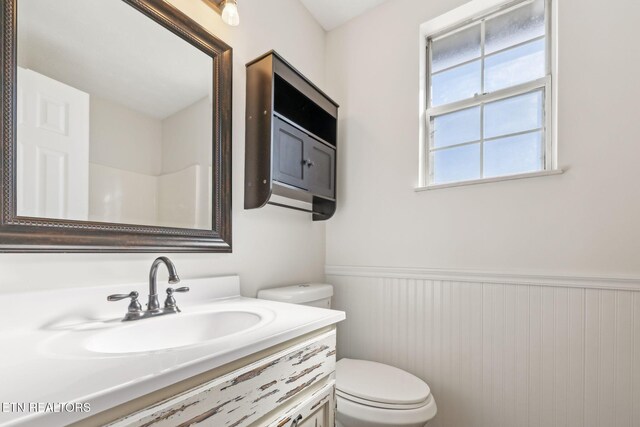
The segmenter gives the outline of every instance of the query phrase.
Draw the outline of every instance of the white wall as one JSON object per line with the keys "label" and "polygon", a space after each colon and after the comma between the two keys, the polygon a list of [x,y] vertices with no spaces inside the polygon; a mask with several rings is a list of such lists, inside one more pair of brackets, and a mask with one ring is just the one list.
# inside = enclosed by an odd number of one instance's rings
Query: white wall
{"label": "white wall", "polygon": [[557,0],[559,9],[559,74],[555,77],[559,92],[558,127],[559,166],[566,169],[564,175],[419,192],[412,191],[418,180],[418,25],[464,3],[460,0],[392,0],[327,34],[327,89],[341,106],[339,130],[338,213],[327,225],[327,264],[346,265],[399,266],[559,274],[640,276],[640,188],[636,183],[640,180],[637,107],[640,91],[636,78],[640,70],[640,49],[634,48],[638,33],[636,19],[640,14],[640,3],[630,0]]}
{"label": "white wall", "polygon": [[[323,279],[325,226],[321,223],[313,223],[308,215],[273,207],[250,211],[243,211],[245,68],[245,63],[270,49],[276,49],[318,85],[324,87],[324,32],[298,0],[245,0],[240,6],[242,24],[234,29],[224,25],[218,16],[202,2],[189,0],[170,0],[173,4],[184,11],[234,48],[233,57],[233,254],[179,254],[171,255],[185,283],[192,277],[240,273],[243,294],[255,295],[257,289],[263,286],[304,282]],[[145,281],[151,262],[157,254],[0,254],[0,292],[95,285],[120,282]]]}
{"label": "white wall", "polygon": [[[639,96],[640,50],[634,48],[640,4],[630,0],[557,0],[559,12],[559,72],[555,80],[559,91],[558,126],[559,165],[567,171],[562,175],[419,192],[413,192],[418,180],[418,117],[419,25],[464,3],[460,0],[392,0],[327,34],[327,88],[341,106],[339,128],[338,211],[327,225],[327,281],[335,285],[334,307],[347,311],[347,320],[338,326],[339,357],[365,358],[397,365],[427,380],[439,405],[434,427],[559,426],[571,427],[640,426],[640,351],[640,186],[637,102]],[[570,275],[600,277],[585,279]],[[636,280],[614,280],[619,276]]]}
{"label": "white wall", "polygon": [[[187,170],[197,171],[195,178],[196,192],[192,194],[184,194],[183,204],[179,207],[175,202],[175,196],[169,188],[162,183],[160,189],[160,202],[158,214],[162,224],[177,223],[185,224],[185,217],[189,217],[191,221],[189,227],[202,228],[206,229],[211,227],[211,214],[209,209],[212,195],[209,171],[212,164],[212,147],[211,143],[213,132],[211,121],[213,111],[209,95],[166,118],[162,122],[162,171],[165,183],[172,187],[183,185],[188,174]],[[193,212],[196,218],[186,212]],[[194,198],[191,202],[189,197]]]}
{"label": "white wall", "polygon": [[196,163],[203,165],[211,165],[212,149],[211,142],[213,129],[211,123],[211,117],[214,112],[208,96],[162,120],[162,150],[163,156],[161,166],[162,173],[170,173],[179,171]]}
{"label": "white wall", "polygon": [[90,181],[89,220],[96,221],[206,229],[211,227],[210,201],[211,193],[209,170],[212,163],[212,106],[207,96],[163,119],[158,119],[92,94],[90,118]]}
{"label": "white wall", "polygon": [[162,162],[162,121],[90,93],[90,162],[128,171],[154,176],[161,174]]}
{"label": "white wall", "polygon": [[91,94],[90,103],[89,182],[89,221],[118,222],[136,224],[155,224],[157,215],[157,185],[155,176],[161,172],[162,164],[162,121],[110,100]]}

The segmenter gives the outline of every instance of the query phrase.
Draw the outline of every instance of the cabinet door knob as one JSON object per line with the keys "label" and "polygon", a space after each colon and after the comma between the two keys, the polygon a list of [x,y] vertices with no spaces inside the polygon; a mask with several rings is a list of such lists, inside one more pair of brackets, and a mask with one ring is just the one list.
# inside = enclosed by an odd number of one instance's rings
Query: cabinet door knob
{"label": "cabinet door knob", "polygon": [[310,167],[314,165],[314,162],[310,159],[305,161],[307,166]]}
{"label": "cabinet door knob", "polygon": [[303,418],[301,414],[299,414],[293,421],[291,425],[291,427],[298,427],[298,424],[302,419]]}

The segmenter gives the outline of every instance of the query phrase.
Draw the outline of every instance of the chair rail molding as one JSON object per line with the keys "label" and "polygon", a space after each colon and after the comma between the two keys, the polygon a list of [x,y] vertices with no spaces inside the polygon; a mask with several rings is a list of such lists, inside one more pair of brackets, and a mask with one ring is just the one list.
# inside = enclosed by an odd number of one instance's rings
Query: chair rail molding
{"label": "chair rail molding", "polygon": [[485,271],[446,269],[406,267],[343,266],[339,265],[325,265],[325,272],[326,276],[347,276],[381,278],[394,278],[481,283],[562,287],[596,289],[623,290],[640,291],[640,278],[636,277],[613,276],[609,277],[601,276],[554,275],[534,273],[504,273]]}

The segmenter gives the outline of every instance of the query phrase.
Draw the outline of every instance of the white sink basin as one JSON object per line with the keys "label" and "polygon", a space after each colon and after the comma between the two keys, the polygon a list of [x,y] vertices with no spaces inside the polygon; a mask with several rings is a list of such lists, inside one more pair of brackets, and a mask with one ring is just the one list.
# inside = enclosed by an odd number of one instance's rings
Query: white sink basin
{"label": "white sink basin", "polygon": [[244,331],[256,325],[262,320],[262,316],[256,313],[245,311],[216,311],[190,314],[181,313],[164,315],[159,317],[126,322],[114,328],[96,333],[88,337],[84,343],[85,349],[92,352],[117,354],[149,352],[203,344],[224,337]]}

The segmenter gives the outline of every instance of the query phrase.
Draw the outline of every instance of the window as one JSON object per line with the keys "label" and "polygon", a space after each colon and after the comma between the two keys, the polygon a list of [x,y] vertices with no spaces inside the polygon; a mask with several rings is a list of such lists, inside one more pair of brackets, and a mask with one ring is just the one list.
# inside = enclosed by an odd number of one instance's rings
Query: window
{"label": "window", "polygon": [[427,36],[426,135],[426,184],[433,185],[478,180],[552,170],[553,164],[551,138],[551,86],[550,45],[548,0],[530,0],[521,2],[469,21],[464,25]]}

